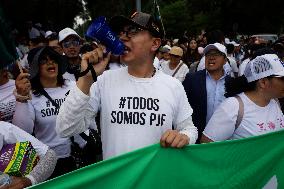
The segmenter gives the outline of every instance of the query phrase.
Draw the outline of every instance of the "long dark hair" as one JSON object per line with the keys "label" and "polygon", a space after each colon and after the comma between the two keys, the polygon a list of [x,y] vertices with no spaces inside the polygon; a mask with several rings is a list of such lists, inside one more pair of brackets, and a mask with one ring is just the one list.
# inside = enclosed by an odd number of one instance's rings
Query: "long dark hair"
{"label": "long dark hair", "polygon": [[251,91],[256,90],[256,86],[258,79],[257,81],[249,82],[247,80],[245,76],[243,74],[242,76],[234,78],[227,78],[225,82],[225,97],[231,97],[243,92]]}

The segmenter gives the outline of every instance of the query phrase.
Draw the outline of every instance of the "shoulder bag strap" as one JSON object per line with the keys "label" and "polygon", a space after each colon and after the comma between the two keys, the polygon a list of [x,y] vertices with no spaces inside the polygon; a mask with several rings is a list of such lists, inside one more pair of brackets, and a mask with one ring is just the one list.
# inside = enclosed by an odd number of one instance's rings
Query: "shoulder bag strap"
{"label": "shoulder bag strap", "polygon": [[244,112],[244,104],[241,98],[239,97],[241,96],[235,95],[237,96],[233,96],[238,100],[239,106],[238,114],[235,126],[235,130],[238,128],[243,118]]}
{"label": "shoulder bag strap", "polygon": [[179,65],[173,74],[172,77],[174,77],[183,64],[183,62],[179,64]]}
{"label": "shoulder bag strap", "polygon": [[61,108],[59,106],[50,96],[44,89],[41,89],[41,94],[45,96],[50,102],[51,100],[52,105],[56,107],[57,109]]}

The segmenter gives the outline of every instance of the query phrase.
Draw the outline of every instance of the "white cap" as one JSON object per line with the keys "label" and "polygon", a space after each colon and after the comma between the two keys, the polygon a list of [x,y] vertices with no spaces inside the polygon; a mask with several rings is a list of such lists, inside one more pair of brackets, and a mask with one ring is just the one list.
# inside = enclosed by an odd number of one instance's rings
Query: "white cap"
{"label": "white cap", "polygon": [[50,31],[46,31],[45,36],[45,38],[47,38],[51,35],[56,33],[54,32],[53,32],[49,30]]}
{"label": "white cap", "polygon": [[239,44],[234,41],[230,42],[230,44],[233,44],[236,48],[236,46],[240,46],[240,44]]}
{"label": "white cap", "polygon": [[59,32],[59,44],[61,42],[66,38],[71,35],[77,36],[79,39],[80,37],[73,29],[69,28],[66,28],[62,30]]}
{"label": "white cap", "polygon": [[177,44],[179,40],[180,39],[174,39],[173,42],[175,44]]}
{"label": "white cap", "polygon": [[169,45],[166,45],[162,47],[165,48],[169,51],[171,50],[171,47]]}
{"label": "white cap", "polygon": [[284,64],[279,58],[276,54],[266,54],[264,55],[258,56],[254,59],[249,62],[246,66],[244,71],[244,75],[246,78],[248,82],[256,81],[257,80],[273,75],[276,77],[284,77]]}
{"label": "white cap", "polygon": [[205,54],[209,51],[213,49],[215,49],[221,52],[227,56],[227,50],[225,46],[219,43],[213,43],[215,44],[210,44],[205,47],[203,51],[204,55]]}

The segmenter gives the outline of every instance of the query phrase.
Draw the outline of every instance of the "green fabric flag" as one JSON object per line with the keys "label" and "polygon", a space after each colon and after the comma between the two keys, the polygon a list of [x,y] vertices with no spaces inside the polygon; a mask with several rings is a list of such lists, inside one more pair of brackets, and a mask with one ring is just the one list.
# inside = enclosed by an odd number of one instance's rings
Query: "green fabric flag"
{"label": "green fabric flag", "polygon": [[269,188],[284,188],[284,131],[282,131],[260,136],[238,140],[196,145],[191,145],[182,149],[163,148],[158,144],[148,147],[111,159],[89,166],[54,179],[33,187],[41,189],[49,188],[64,189],[70,188],[93,189],[137,189],[178,189],[191,188],[206,189],[210,188],[215,189],[241,188],[246,189]]}

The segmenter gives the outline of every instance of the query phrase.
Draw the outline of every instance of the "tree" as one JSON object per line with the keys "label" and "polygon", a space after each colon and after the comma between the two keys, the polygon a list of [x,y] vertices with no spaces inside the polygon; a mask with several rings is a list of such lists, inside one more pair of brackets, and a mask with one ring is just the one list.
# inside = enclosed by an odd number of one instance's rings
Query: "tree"
{"label": "tree", "polygon": [[50,25],[50,22],[56,31],[68,26],[71,27],[73,26],[74,17],[79,14],[82,10],[82,4],[81,0],[39,0],[31,0],[27,1],[15,0],[1,0],[0,4],[3,8],[7,17],[15,27],[23,29],[26,21],[31,20],[29,21],[39,22],[45,25]]}

